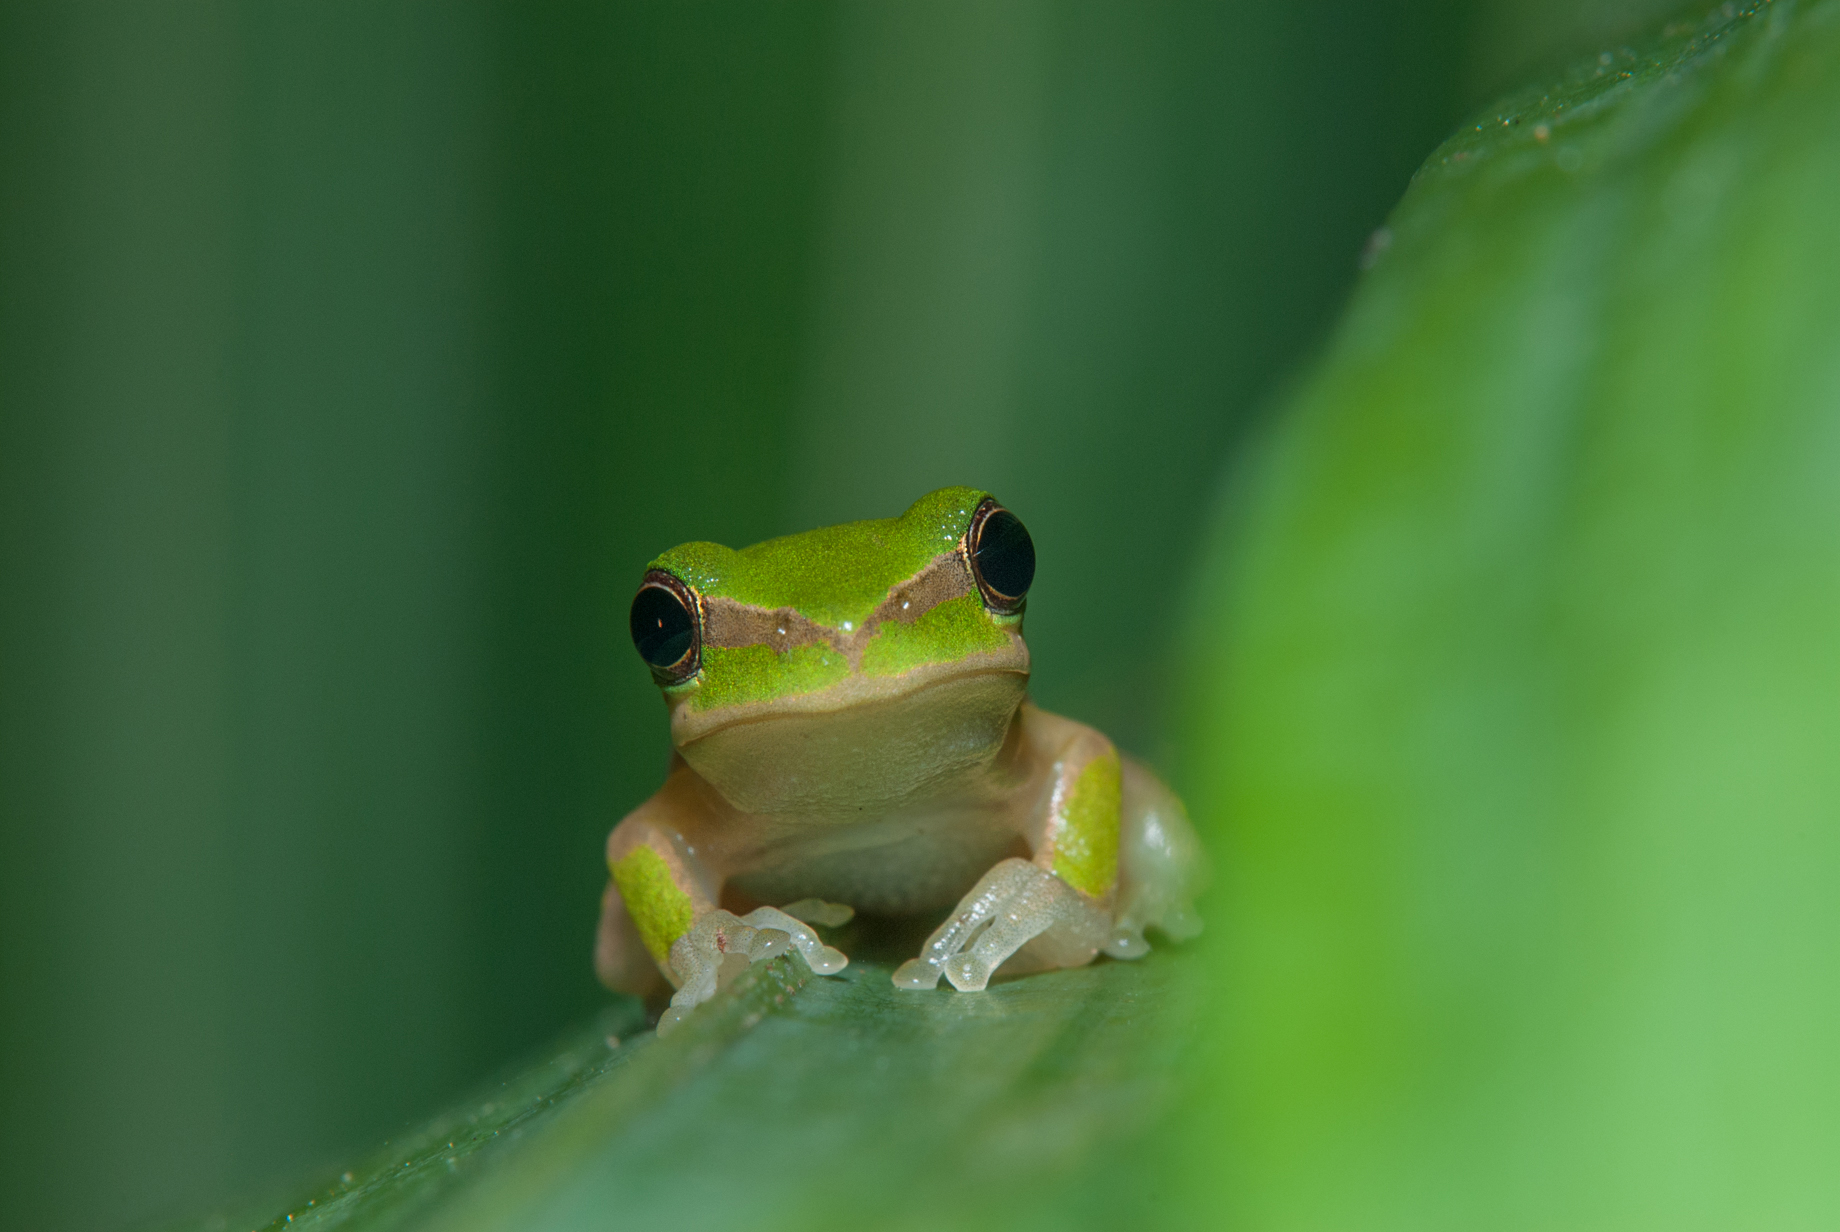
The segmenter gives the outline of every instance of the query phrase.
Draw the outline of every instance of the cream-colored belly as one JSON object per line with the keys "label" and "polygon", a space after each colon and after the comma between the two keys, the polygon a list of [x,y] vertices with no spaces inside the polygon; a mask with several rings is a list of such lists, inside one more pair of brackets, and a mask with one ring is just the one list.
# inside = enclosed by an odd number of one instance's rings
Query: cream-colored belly
{"label": "cream-colored belly", "polygon": [[757,849],[727,879],[737,890],[759,902],[778,905],[809,897],[847,904],[866,914],[900,916],[939,911],[954,905],[993,864],[1010,855],[1027,855],[1026,846],[998,810],[975,807],[929,815],[791,831]]}

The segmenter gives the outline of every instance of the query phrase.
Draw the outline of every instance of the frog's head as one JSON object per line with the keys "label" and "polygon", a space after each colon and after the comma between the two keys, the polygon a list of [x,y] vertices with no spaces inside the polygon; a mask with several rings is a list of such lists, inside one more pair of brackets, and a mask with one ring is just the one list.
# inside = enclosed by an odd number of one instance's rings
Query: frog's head
{"label": "frog's head", "polygon": [[928,494],[897,518],[849,523],[771,540],[738,550],[699,541],[678,546],[652,561],[631,609],[632,639],[664,691],[674,745],[691,767],[743,812],[851,816],[891,806],[998,756],[1026,690],[1030,658],[1021,634],[1023,604],[1034,573],[1034,546],[1020,520],[982,491],[954,487]]}

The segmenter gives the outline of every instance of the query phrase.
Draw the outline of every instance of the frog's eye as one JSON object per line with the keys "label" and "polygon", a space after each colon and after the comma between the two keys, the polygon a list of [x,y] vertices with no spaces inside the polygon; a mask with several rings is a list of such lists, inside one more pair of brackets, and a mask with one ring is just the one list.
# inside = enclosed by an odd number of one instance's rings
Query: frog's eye
{"label": "frog's eye", "polygon": [[1021,610],[1035,572],[1035,551],[1031,537],[1019,518],[987,497],[975,514],[966,538],[969,561],[986,605],[995,611],[1007,614]]}
{"label": "frog's eye", "polygon": [[633,602],[630,613],[630,627],[634,645],[657,679],[664,684],[678,684],[695,674],[700,665],[700,640],[695,596],[678,578],[661,570],[649,571]]}

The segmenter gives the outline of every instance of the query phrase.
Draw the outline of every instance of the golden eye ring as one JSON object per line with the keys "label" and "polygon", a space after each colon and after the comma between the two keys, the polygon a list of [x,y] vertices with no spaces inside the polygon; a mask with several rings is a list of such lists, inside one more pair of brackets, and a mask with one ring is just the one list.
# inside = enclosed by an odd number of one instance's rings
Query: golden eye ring
{"label": "golden eye ring", "polygon": [[1020,519],[988,496],[975,511],[965,538],[966,557],[986,606],[999,614],[1014,614],[1022,610],[1035,574],[1036,560],[1032,539]]}
{"label": "golden eye ring", "polygon": [[629,621],[634,646],[661,685],[683,684],[700,670],[703,626],[701,604],[695,591],[669,571],[655,569],[647,572],[630,608]]}

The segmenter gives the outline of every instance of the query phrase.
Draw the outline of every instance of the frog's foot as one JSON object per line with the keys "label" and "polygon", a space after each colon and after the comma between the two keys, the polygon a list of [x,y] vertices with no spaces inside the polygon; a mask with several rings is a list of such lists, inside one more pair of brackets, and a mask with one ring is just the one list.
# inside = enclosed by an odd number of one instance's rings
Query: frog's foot
{"label": "frog's foot", "polygon": [[846,967],[849,959],[839,951],[823,944],[809,926],[774,907],[761,907],[740,918],[721,908],[707,913],[671,946],[669,958],[680,985],[656,1028],[660,1036],[668,1035],[697,1005],[712,998],[718,990],[752,965],[796,950],[814,974],[831,975]]}
{"label": "frog's foot", "polygon": [[1201,919],[1188,898],[1184,897],[1167,901],[1137,902],[1123,914],[1114,926],[1111,940],[1105,945],[1105,952],[1115,958],[1137,958],[1148,952],[1151,947],[1144,937],[1144,929],[1154,927],[1172,940],[1185,941],[1198,936],[1203,930]]}
{"label": "frog's foot", "polygon": [[1050,966],[1072,966],[1090,960],[1111,934],[1109,914],[1052,874],[1021,858],[1010,858],[995,865],[962,901],[952,917],[931,935],[918,957],[905,962],[892,976],[897,987],[920,990],[935,988],[942,973],[958,991],[983,990],[998,966],[1038,936],[1047,944],[1039,947]]}
{"label": "frog's foot", "polygon": [[1112,933],[1103,948],[1105,953],[1112,958],[1129,960],[1141,958],[1151,951],[1150,943],[1144,938],[1142,928],[1121,922],[1113,927]]}
{"label": "frog's foot", "polygon": [[1154,927],[1174,941],[1186,941],[1202,933],[1202,922],[1191,901],[1183,897],[1165,901],[1140,899],[1124,912],[1113,926],[1110,938],[1103,948],[1110,957],[1121,959],[1138,959],[1150,951],[1151,946],[1144,936],[1144,929]]}

